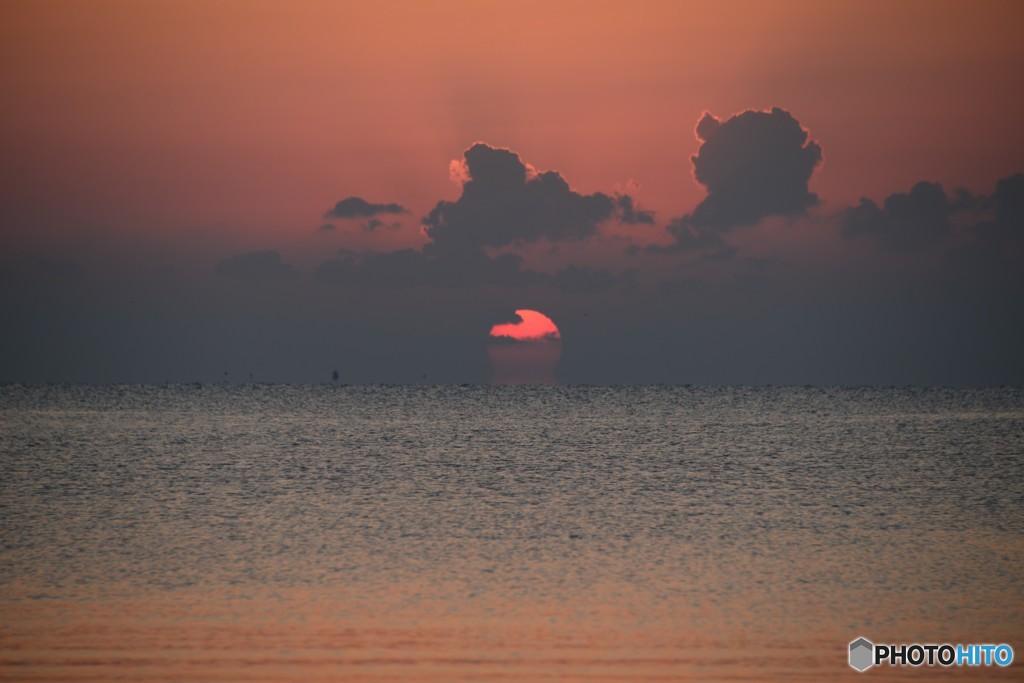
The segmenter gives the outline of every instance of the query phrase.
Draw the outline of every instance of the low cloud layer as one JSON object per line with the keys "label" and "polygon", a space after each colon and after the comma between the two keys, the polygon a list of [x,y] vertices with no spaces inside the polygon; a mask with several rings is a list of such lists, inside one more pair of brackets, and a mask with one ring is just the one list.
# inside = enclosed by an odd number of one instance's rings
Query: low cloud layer
{"label": "low cloud layer", "polygon": [[[667,245],[651,245],[646,248],[647,253],[699,252],[716,253],[726,251],[731,248],[723,238],[720,232],[707,226],[697,226],[692,223],[688,215],[671,220],[666,228],[674,240]],[[634,248],[629,253],[638,253],[642,250]]]}
{"label": "low cloud layer", "polygon": [[927,248],[943,240],[951,231],[950,218],[955,208],[939,184],[923,181],[918,183],[907,193],[898,193],[888,196],[880,207],[870,199],[862,198],[858,204],[843,211],[839,217],[843,237],[850,238],[867,237],[875,240],[886,250],[908,252]]}
{"label": "low cloud layer", "polygon": [[387,290],[413,288],[467,288],[485,286],[520,288],[543,280],[543,275],[522,269],[522,258],[512,253],[489,257],[481,250],[468,250],[455,255],[430,256],[413,248],[389,252],[368,252],[359,256],[350,256],[325,262],[314,271],[314,279],[318,284]]}
{"label": "low cloud layer", "polygon": [[298,271],[282,261],[280,254],[276,250],[244,253],[219,262],[216,267],[217,274],[226,278],[252,282],[274,282],[292,280],[299,276]]}
{"label": "low cloud layer", "polygon": [[570,266],[555,273],[551,281],[554,287],[566,293],[582,295],[604,294],[616,287],[619,283],[619,278],[607,269],[598,269],[585,266]]}
{"label": "low cloud layer", "polygon": [[371,203],[359,197],[352,196],[337,202],[335,206],[323,215],[327,218],[347,219],[352,218],[369,218],[385,214],[401,214],[408,213],[406,209],[397,203]]}
{"label": "low cloud layer", "polygon": [[869,239],[882,250],[898,253],[909,253],[944,247],[953,261],[963,262],[966,257],[977,261],[985,259],[995,264],[1017,256],[1024,245],[1024,175],[1016,174],[999,180],[992,196],[975,195],[962,188],[948,194],[939,183],[924,181],[916,183],[908,192],[894,193],[885,198],[881,206],[865,197],[858,204],[840,211],[837,217],[839,231],[847,239]]}
{"label": "low cloud layer", "polygon": [[980,278],[988,279],[1008,275],[1018,281],[1024,281],[1024,174],[1018,173],[998,181],[994,193],[989,197],[979,199],[983,208],[990,217],[965,229],[966,241],[950,255],[954,266],[970,268]]}

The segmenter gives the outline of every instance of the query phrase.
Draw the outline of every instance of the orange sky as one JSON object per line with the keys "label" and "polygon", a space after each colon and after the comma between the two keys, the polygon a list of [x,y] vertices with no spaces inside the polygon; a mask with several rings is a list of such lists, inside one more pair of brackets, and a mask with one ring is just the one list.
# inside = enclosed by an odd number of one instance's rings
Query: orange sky
{"label": "orange sky", "polygon": [[[1024,180],[1022,1],[644,1],[527,0],[513,3],[465,1],[7,0],[0,2],[0,246],[0,314],[21,330],[1,345],[0,378],[157,381],[232,376],[313,382],[337,368],[350,381],[484,381],[489,330],[520,308],[538,309],[557,321],[565,351],[558,367],[560,381],[1008,383],[1019,377],[1021,263],[1024,253],[1018,215]],[[714,141],[694,134],[704,116],[705,132],[727,129]],[[465,178],[473,148],[480,177]],[[698,183],[693,158],[706,169]]]}
{"label": "orange sky", "polygon": [[95,231],[204,246],[310,248],[323,212],[344,195],[400,202],[411,210],[401,229],[352,237],[350,246],[380,249],[422,244],[416,220],[438,200],[458,196],[446,169],[476,139],[513,149],[539,169],[557,169],[577,190],[610,192],[635,180],[637,201],[664,220],[691,210],[704,194],[693,180],[688,158],[698,148],[692,130],[704,109],[723,116],[748,108],[785,107],[821,142],[826,160],[810,184],[830,207],[852,203],[863,194],[877,199],[924,179],[989,192],[996,179],[1017,171],[1024,152],[1024,99],[998,76],[1024,60],[1024,42],[1018,40],[1024,6],[1013,2],[731,2],[643,2],[631,9],[612,2],[429,3],[247,2],[4,2],[0,24],[0,84],[3,94],[4,243],[65,244],[72,251]]}

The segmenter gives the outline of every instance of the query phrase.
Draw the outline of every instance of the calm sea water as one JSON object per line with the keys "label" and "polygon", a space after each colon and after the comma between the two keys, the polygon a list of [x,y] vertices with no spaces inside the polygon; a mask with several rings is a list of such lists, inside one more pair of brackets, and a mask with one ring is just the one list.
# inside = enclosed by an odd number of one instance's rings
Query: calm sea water
{"label": "calm sea water", "polygon": [[0,680],[264,681],[772,681],[857,679],[846,663],[847,643],[861,634],[877,642],[1007,642],[1017,650],[1016,664],[1005,670],[871,670],[872,680],[955,678],[1020,680],[1024,648],[1024,393],[1021,389],[707,388],[200,386],[0,386]]}

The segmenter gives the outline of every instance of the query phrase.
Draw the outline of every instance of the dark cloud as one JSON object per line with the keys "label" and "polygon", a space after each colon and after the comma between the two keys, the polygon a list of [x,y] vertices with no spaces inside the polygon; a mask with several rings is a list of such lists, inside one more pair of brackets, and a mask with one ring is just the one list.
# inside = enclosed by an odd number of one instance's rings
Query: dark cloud
{"label": "dark cloud", "polygon": [[702,278],[690,276],[672,280],[660,280],[656,283],[655,290],[657,294],[670,296],[685,295],[691,295],[705,290],[706,284]]}
{"label": "dark cloud", "polygon": [[276,251],[258,251],[241,254],[219,262],[216,267],[217,274],[226,278],[255,282],[285,281],[295,279],[299,274],[294,268],[282,262],[280,254]]}
{"label": "dark cloud", "polygon": [[464,165],[468,176],[458,201],[440,201],[423,221],[426,232],[432,242],[425,248],[431,253],[534,242],[543,238],[555,241],[581,240],[596,233],[598,224],[614,215],[617,204],[613,198],[602,193],[582,195],[572,190],[561,175],[553,171],[541,173],[531,177],[527,167],[515,152],[477,143],[464,153]]}
{"label": "dark cloud", "polygon": [[950,255],[954,265],[970,267],[986,277],[998,276],[998,271],[1009,272],[1019,278],[1024,272],[1024,174],[1019,173],[999,180],[992,196],[984,199],[980,203],[983,208],[991,213],[991,218],[980,222],[964,230],[968,240]]}
{"label": "dark cloud", "polygon": [[605,293],[612,289],[618,284],[619,280],[616,276],[606,269],[596,269],[589,267],[579,267],[573,265],[556,272],[551,281],[557,289],[570,294],[588,294]]}
{"label": "dark cloud", "polygon": [[933,246],[949,234],[951,230],[950,218],[955,209],[977,203],[966,193],[957,194],[957,205],[950,202],[940,184],[922,181],[918,183],[907,193],[897,193],[885,198],[882,208],[869,199],[862,198],[859,204],[841,211],[839,218],[843,236],[851,239],[866,236],[876,240],[880,246],[890,251],[905,252],[921,250]]}
{"label": "dark cloud", "polygon": [[739,248],[731,244],[723,243],[721,246],[706,252],[701,256],[701,260],[706,261],[729,261],[735,258],[739,252]]}
{"label": "dark cloud", "polygon": [[738,285],[745,285],[751,288],[755,288],[758,293],[766,291],[777,290],[783,285],[783,279],[791,274],[790,263],[771,256],[747,256],[737,260],[739,267],[732,276]]}
{"label": "dark cloud", "polygon": [[773,107],[769,112],[747,111],[723,121],[706,112],[697,125],[696,134],[703,141],[697,154],[691,158],[696,180],[707,188],[707,196],[686,220],[695,227],[722,230],[756,223],[766,217],[776,215],[794,216],[804,214],[808,208],[818,204],[818,197],[807,189],[812,174],[823,158],[819,143],[808,139],[808,134],[790,113]]}
{"label": "dark cloud", "polygon": [[[382,227],[393,229],[399,229],[403,225],[399,222],[386,222],[378,218],[373,217],[362,223],[360,227],[367,232],[373,232]],[[324,233],[337,231],[336,227],[332,224],[328,223],[318,227],[318,232]]]}
{"label": "dark cloud", "polygon": [[396,288],[419,286],[429,280],[430,265],[421,252],[413,249],[403,249],[398,251],[383,253],[370,252],[361,256],[347,252],[342,259],[331,260],[320,265],[313,273],[313,280],[321,284],[370,286]]}
{"label": "dark cloud", "polygon": [[959,188],[953,191],[952,197],[949,201],[951,212],[955,212],[975,210],[984,208],[987,201],[986,197],[972,194],[969,190]]}
{"label": "dark cloud", "polygon": [[399,222],[386,223],[376,218],[372,218],[362,225],[362,230],[369,232],[373,232],[382,227],[392,229],[397,229],[401,228],[401,223]]}
{"label": "dark cloud", "polygon": [[[653,253],[694,252],[707,251],[719,251],[729,247],[718,231],[707,226],[694,225],[689,219],[689,215],[672,220],[665,228],[672,236],[674,241],[667,245],[651,245],[646,248],[646,252]],[[638,249],[630,252],[637,253]]]}
{"label": "dark cloud", "polygon": [[751,271],[756,272],[764,272],[778,269],[786,265],[786,263],[776,258],[767,256],[748,256],[742,259],[742,264]]}
{"label": "dark cloud", "polygon": [[367,218],[383,214],[401,214],[408,213],[406,209],[400,205],[395,203],[378,204],[369,202],[359,197],[349,197],[336,203],[334,207],[325,213],[325,217],[342,219],[363,217]]}
{"label": "dark cloud", "polygon": [[464,252],[457,255],[431,256],[412,248],[391,252],[369,252],[357,257],[351,255],[321,264],[314,273],[314,281],[321,284],[386,289],[399,289],[423,287],[468,288],[486,285],[517,288],[543,281],[544,276],[522,268],[522,258],[508,253],[489,258],[482,250]]}
{"label": "dark cloud", "polygon": [[625,224],[639,224],[654,225],[654,211],[639,210],[635,208],[633,198],[629,195],[618,195],[616,198],[616,203],[618,210],[618,217],[621,222]]}
{"label": "dark cloud", "polygon": [[1018,239],[1024,236],[1024,197],[1024,174],[1018,173],[998,181],[996,190],[991,200],[995,215],[995,223],[999,228],[1012,233]]}
{"label": "dark cloud", "polygon": [[816,141],[809,140],[807,133],[790,113],[777,107],[767,112],[749,110],[722,121],[706,112],[698,123],[695,133],[702,142],[697,154],[691,158],[695,179],[707,188],[707,196],[691,213],[671,220],[666,227],[674,241],[668,245],[652,245],[644,250],[650,253],[705,252],[706,259],[723,260],[734,257],[738,250],[723,239],[723,233],[738,227],[752,225],[769,216],[798,216],[819,203],[818,196],[808,190],[809,180],[822,159],[822,149]]}
{"label": "dark cloud", "polygon": [[[608,272],[588,269],[568,269],[555,277],[523,269],[521,257],[510,254],[491,255],[485,250],[546,239],[557,242],[583,239],[596,233],[600,222],[617,216],[624,223],[652,223],[652,213],[636,209],[629,195],[613,197],[600,193],[584,196],[570,189],[568,183],[555,171],[536,174],[512,151],[477,143],[464,152],[463,168],[466,178],[458,201],[440,201],[422,222],[429,241],[421,252],[410,249],[387,253],[372,253],[335,260],[320,265],[313,280],[325,284],[388,288],[428,287],[469,288],[481,286],[522,287],[533,284],[551,284],[566,291],[594,291],[616,285],[616,278]],[[372,217],[363,227],[370,232],[382,227],[401,227]]]}
{"label": "dark cloud", "polygon": [[313,280],[319,284],[385,290],[421,288],[471,289],[475,287],[488,286],[520,289],[529,286],[549,286],[566,293],[580,295],[605,293],[618,286],[631,284],[636,271],[627,271],[620,277],[606,269],[598,269],[585,266],[570,266],[550,275],[524,268],[521,257],[514,254],[500,254],[491,258],[480,250],[469,250],[457,254],[431,255],[411,248],[391,252],[369,252],[359,255],[350,252],[337,259],[322,263],[313,274]]}

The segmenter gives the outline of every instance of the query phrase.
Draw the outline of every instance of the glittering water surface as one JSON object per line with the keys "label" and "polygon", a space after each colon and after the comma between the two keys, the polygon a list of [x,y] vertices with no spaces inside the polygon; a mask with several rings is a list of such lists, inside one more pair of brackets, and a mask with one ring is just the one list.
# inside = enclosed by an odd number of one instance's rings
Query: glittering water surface
{"label": "glittering water surface", "polygon": [[[846,643],[861,634],[879,642],[1008,642],[1024,660],[1024,392],[1018,389],[964,390],[650,387],[622,388],[547,387],[5,386],[0,398],[0,680],[235,680],[476,681],[833,680],[858,676],[846,664]],[[871,670],[872,678],[1019,678],[1020,660],[1007,670]]]}

